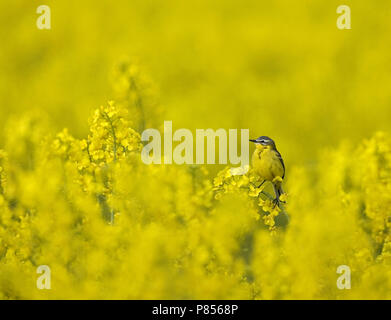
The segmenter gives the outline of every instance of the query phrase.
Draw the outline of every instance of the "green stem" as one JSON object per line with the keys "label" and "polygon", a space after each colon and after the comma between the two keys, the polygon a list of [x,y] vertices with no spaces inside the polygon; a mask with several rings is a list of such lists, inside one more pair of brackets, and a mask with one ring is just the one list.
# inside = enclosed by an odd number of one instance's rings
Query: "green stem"
{"label": "green stem", "polygon": [[112,134],[113,138],[113,147],[114,157],[114,161],[118,160],[117,159],[116,152],[117,154],[117,141],[115,133],[115,130],[112,122],[110,118],[106,112],[103,112],[107,119],[111,127]]}

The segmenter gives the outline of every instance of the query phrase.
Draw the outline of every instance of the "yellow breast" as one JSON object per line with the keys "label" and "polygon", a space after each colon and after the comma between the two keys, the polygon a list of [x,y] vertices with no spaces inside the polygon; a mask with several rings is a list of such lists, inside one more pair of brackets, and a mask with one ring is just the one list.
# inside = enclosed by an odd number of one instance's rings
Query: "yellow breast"
{"label": "yellow breast", "polygon": [[258,174],[262,180],[266,180],[271,181],[278,176],[283,178],[284,173],[284,169],[278,156],[276,152],[269,148],[257,148],[254,152],[252,158],[252,164],[255,171]]}

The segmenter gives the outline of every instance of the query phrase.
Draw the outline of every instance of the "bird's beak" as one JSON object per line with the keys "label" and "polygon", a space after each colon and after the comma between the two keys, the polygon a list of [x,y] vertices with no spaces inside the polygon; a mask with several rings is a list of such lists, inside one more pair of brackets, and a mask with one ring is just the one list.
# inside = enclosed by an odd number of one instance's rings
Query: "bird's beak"
{"label": "bird's beak", "polygon": [[254,142],[254,143],[258,141],[251,139],[249,139],[249,141]]}

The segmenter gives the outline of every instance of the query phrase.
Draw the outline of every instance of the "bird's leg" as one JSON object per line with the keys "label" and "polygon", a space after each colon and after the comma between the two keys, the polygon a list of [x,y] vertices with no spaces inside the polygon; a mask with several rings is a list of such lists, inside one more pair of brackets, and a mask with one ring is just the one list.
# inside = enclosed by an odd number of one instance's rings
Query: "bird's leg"
{"label": "bird's leg", "polygon": [[279,206],[280,206],[280,202],[281,202],[279,198],[280,194],[279,193],[279,189],[277,185],[273,183],[273,186],[276,198],[273,201],[273,209],[276,205]]}
{"label": "bird's leg", "polygon": [[260,188],[266,181],[267,180],[263,180],[263,182],[256,188]]}

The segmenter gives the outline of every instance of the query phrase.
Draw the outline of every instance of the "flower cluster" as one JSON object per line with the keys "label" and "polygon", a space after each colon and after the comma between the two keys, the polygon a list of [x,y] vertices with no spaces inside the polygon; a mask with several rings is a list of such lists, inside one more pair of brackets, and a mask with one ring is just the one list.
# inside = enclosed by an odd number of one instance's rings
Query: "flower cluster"
{"label": "flower cluster", "polygon": [[[289,200],[283,194],[280,207],[274,203],[270,182],[262,184],[259,178],[251,169],[244,175],[232,175],[236,171],[226,167],[213,177],[204,166],[146,165],[141,160],[140,151],[142,146],[139,133],[131,128],[132,113],[122,105],[111,102],[95,111],[91,117],[89,134],[84,138],[75,138],[65,129],[54,136],[47,120],[32,114],[11,121],[4,134],[11,135],[0,154],[0,297],[4,299],[137,298],[293,299],[304,298],[389,298],[391,286],[390,204],[391,200],[391,137],[381,132],[357,146],[346,143],[337,148],[324,150],[315,168],[289,166],[289,178],[284,186],[289,192]],[[339,290],[336,285],[337,269],[341,265],[349,265],[354,281],[351,290]],[[37,269],[42,264],[51,268],[52,290],[41,290],[36,287]]]}
{"label": "flower cluster", "polygon": [[[251,5],[241,6],[235,1],[199,0],[195,2],[104,0],[93,6],[90,1],[80,1],[70,9],[68,1],[56,1],[52,32],[39,31],[34,26],[34,8],[21,1],[0,1],[2,46],[0,57],[0,299],[79,298],[183,298],[218,299],[391,298],[390,246],[391,162],[390,82],[389,35],[391,1],[356,1],[352,13],[363,32],[339,31],[334,24],[336,3],[328,1],[251,1]],[[186,128],[193,132],[201,128],[250,128],[250,139],[265,134],[274,139],[286,165],[283,187],[289,197],[278,207],[273,204],[274,193],[270,181],[259,187],[262,181],[251,171],[241,176],[219,166],[146,165],[140,161],[140,135],[144,129],[157,128],[162,134],[164,120],[171,120],[176,129]],[[351,271],[351,290],[340,290],[336,285],[339,265],[349,266]],[[36,285],[40,264],[51,268],[51,290],[39,290]],[[156,87],[144,70],[156,80]],[[105,103],[108,97],[116,102]]]}
{"label": "flower cluster", "polygon": [[[248,202],[252,202],[256,199],[255,205],[258,209],[258,212],[255,216],[257,221],[261,215],[265,223],[271,231],[275,231],[276,227],[276,223],[275,218],[281,214],[285,219],[287,218],[285,210],[281,210],[282,206],[277,206],[275,202],[273,202],[273,195],[265,191],[266,184],[259,180],[259,178],[253,170],[249,170],[246,174],[240,175],[232,175],[232,169],[228,167],[221,171],[220,171],[214,179],[214,184],[215,198],[220,199],[224,194],[235,193],[241,193],[247,197],[248,197]],[[281,201],[285,202],[287,195],[283,194],[280,199]],[[286,221],[282,223],[288,222]]]}

